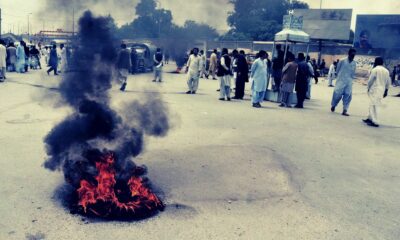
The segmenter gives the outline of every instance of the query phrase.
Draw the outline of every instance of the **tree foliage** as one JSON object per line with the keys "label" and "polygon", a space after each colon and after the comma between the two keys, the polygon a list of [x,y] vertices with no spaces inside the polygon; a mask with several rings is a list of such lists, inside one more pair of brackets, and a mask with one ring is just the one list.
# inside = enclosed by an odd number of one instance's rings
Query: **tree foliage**
{"label": "tree foliage", "polygon": [[[230,3],[234,5],[234,10],[229,15],[227,20],[231,30],[221,39],[242,40],[246,39],[249,40],[272,40],[275,33],[282,29],[283,16],[287,14],[290,9],[301,8],[309,8],[308,4],[297,0],[291,2],[288,0],[230,0]],[[240,39],[234,39],[238,37]]]}
{"label": "tree foliage", "polygon": [[172,14],[170,10],[162,9],[157,9],[157,5],[155,0],[141,0],[136,7],[136,18],[131,22],[121,27],[118,32],[119,38],[170,38],[174,37],[179,38],[210,39],[218,38],[219,36],[216,30],[208,25],[197,23],[194,21],[189,20],[185,22],[184,26],[181,27],[174,24]]}

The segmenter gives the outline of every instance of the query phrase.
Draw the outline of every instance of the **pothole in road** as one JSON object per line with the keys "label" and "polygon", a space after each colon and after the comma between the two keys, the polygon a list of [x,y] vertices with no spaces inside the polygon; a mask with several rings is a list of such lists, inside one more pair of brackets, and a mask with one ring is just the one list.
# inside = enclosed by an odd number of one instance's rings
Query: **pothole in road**
{"label": "pothole in road", "polygon": [[142,158],[149,169],[149,176],[152,180],[153,184],[163,190],[167,198],[179,201],[213,201],[217,200],[234,201],[244,201],[248,203],[256,201],[261,201],[266,199],[288,197],[299,191],[302,185],[299,181],[297,176],[300,172],[289,161],[272,150],[261,146],[250,146],[243,145],[239,146],[209,146],[180,149],[169,151],[154,151],[146,153]]}

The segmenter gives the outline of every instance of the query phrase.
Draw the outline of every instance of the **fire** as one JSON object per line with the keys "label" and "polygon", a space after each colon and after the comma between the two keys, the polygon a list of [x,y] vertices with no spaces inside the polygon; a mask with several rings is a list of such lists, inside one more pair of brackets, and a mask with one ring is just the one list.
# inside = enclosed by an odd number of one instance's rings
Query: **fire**
{"label": "fire", "polygon": [[157,196],[146,186],[142,177],[133,176],[126,182],[117,182],[116,177],[116,171],[114,167],[115,155],[112,153],[105,153],[96,163],[98,174],[95,178],[95,183],[89,181],[84,179],[80,181],[80,186],[77,190],[79,200],[78,205],[82,207],[84,214],[107,218],[119,217],[136,218],[144,217],[164,208],[163,204]]}

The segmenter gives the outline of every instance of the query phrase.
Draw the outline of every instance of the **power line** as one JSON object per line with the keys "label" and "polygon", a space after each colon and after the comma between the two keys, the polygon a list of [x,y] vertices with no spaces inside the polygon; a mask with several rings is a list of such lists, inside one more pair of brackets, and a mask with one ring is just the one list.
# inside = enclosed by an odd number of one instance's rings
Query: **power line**
{"label": "power line", "polygon": [[[41,21],[45,20],[49,21],[62,22],[72,22],[72,20],[66,20],[68,19],[62,20],[54,18],[45,18],[39,17],[41,18],[33,16],[32,18],[36,20],[40,20]],[[3,15],[8,16],[19,18],[21,18],[25,19],[27,17],[25,16],[18,15],[8,14],[4,14],[3,12]]]}

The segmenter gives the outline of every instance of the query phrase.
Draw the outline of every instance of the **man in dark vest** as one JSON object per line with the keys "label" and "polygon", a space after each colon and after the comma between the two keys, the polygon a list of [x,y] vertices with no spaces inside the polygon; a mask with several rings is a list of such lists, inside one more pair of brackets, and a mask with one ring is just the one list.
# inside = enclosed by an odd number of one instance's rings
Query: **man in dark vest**
{"label": "man in dark vest", "polygon": [[154,56],[154,60],[155,72],[155,76],[153,82],[156,82],[158,80],[160,82],[162,82],[162,77],[163,59],[163,55],[160,48],[157,48],[157,51]]}
{"label": "man in dark vest", "polygon": [[219,77],[220,81],[220,96],[219,100],[220,100],[224,101],[226,96],[227,101],[231,101],[230,94],[231,82],[232,66],[232,62],[230,57],[226,48],[222,48],[222,56],[220,60],[220,62],[218,66],[217,76]]}

